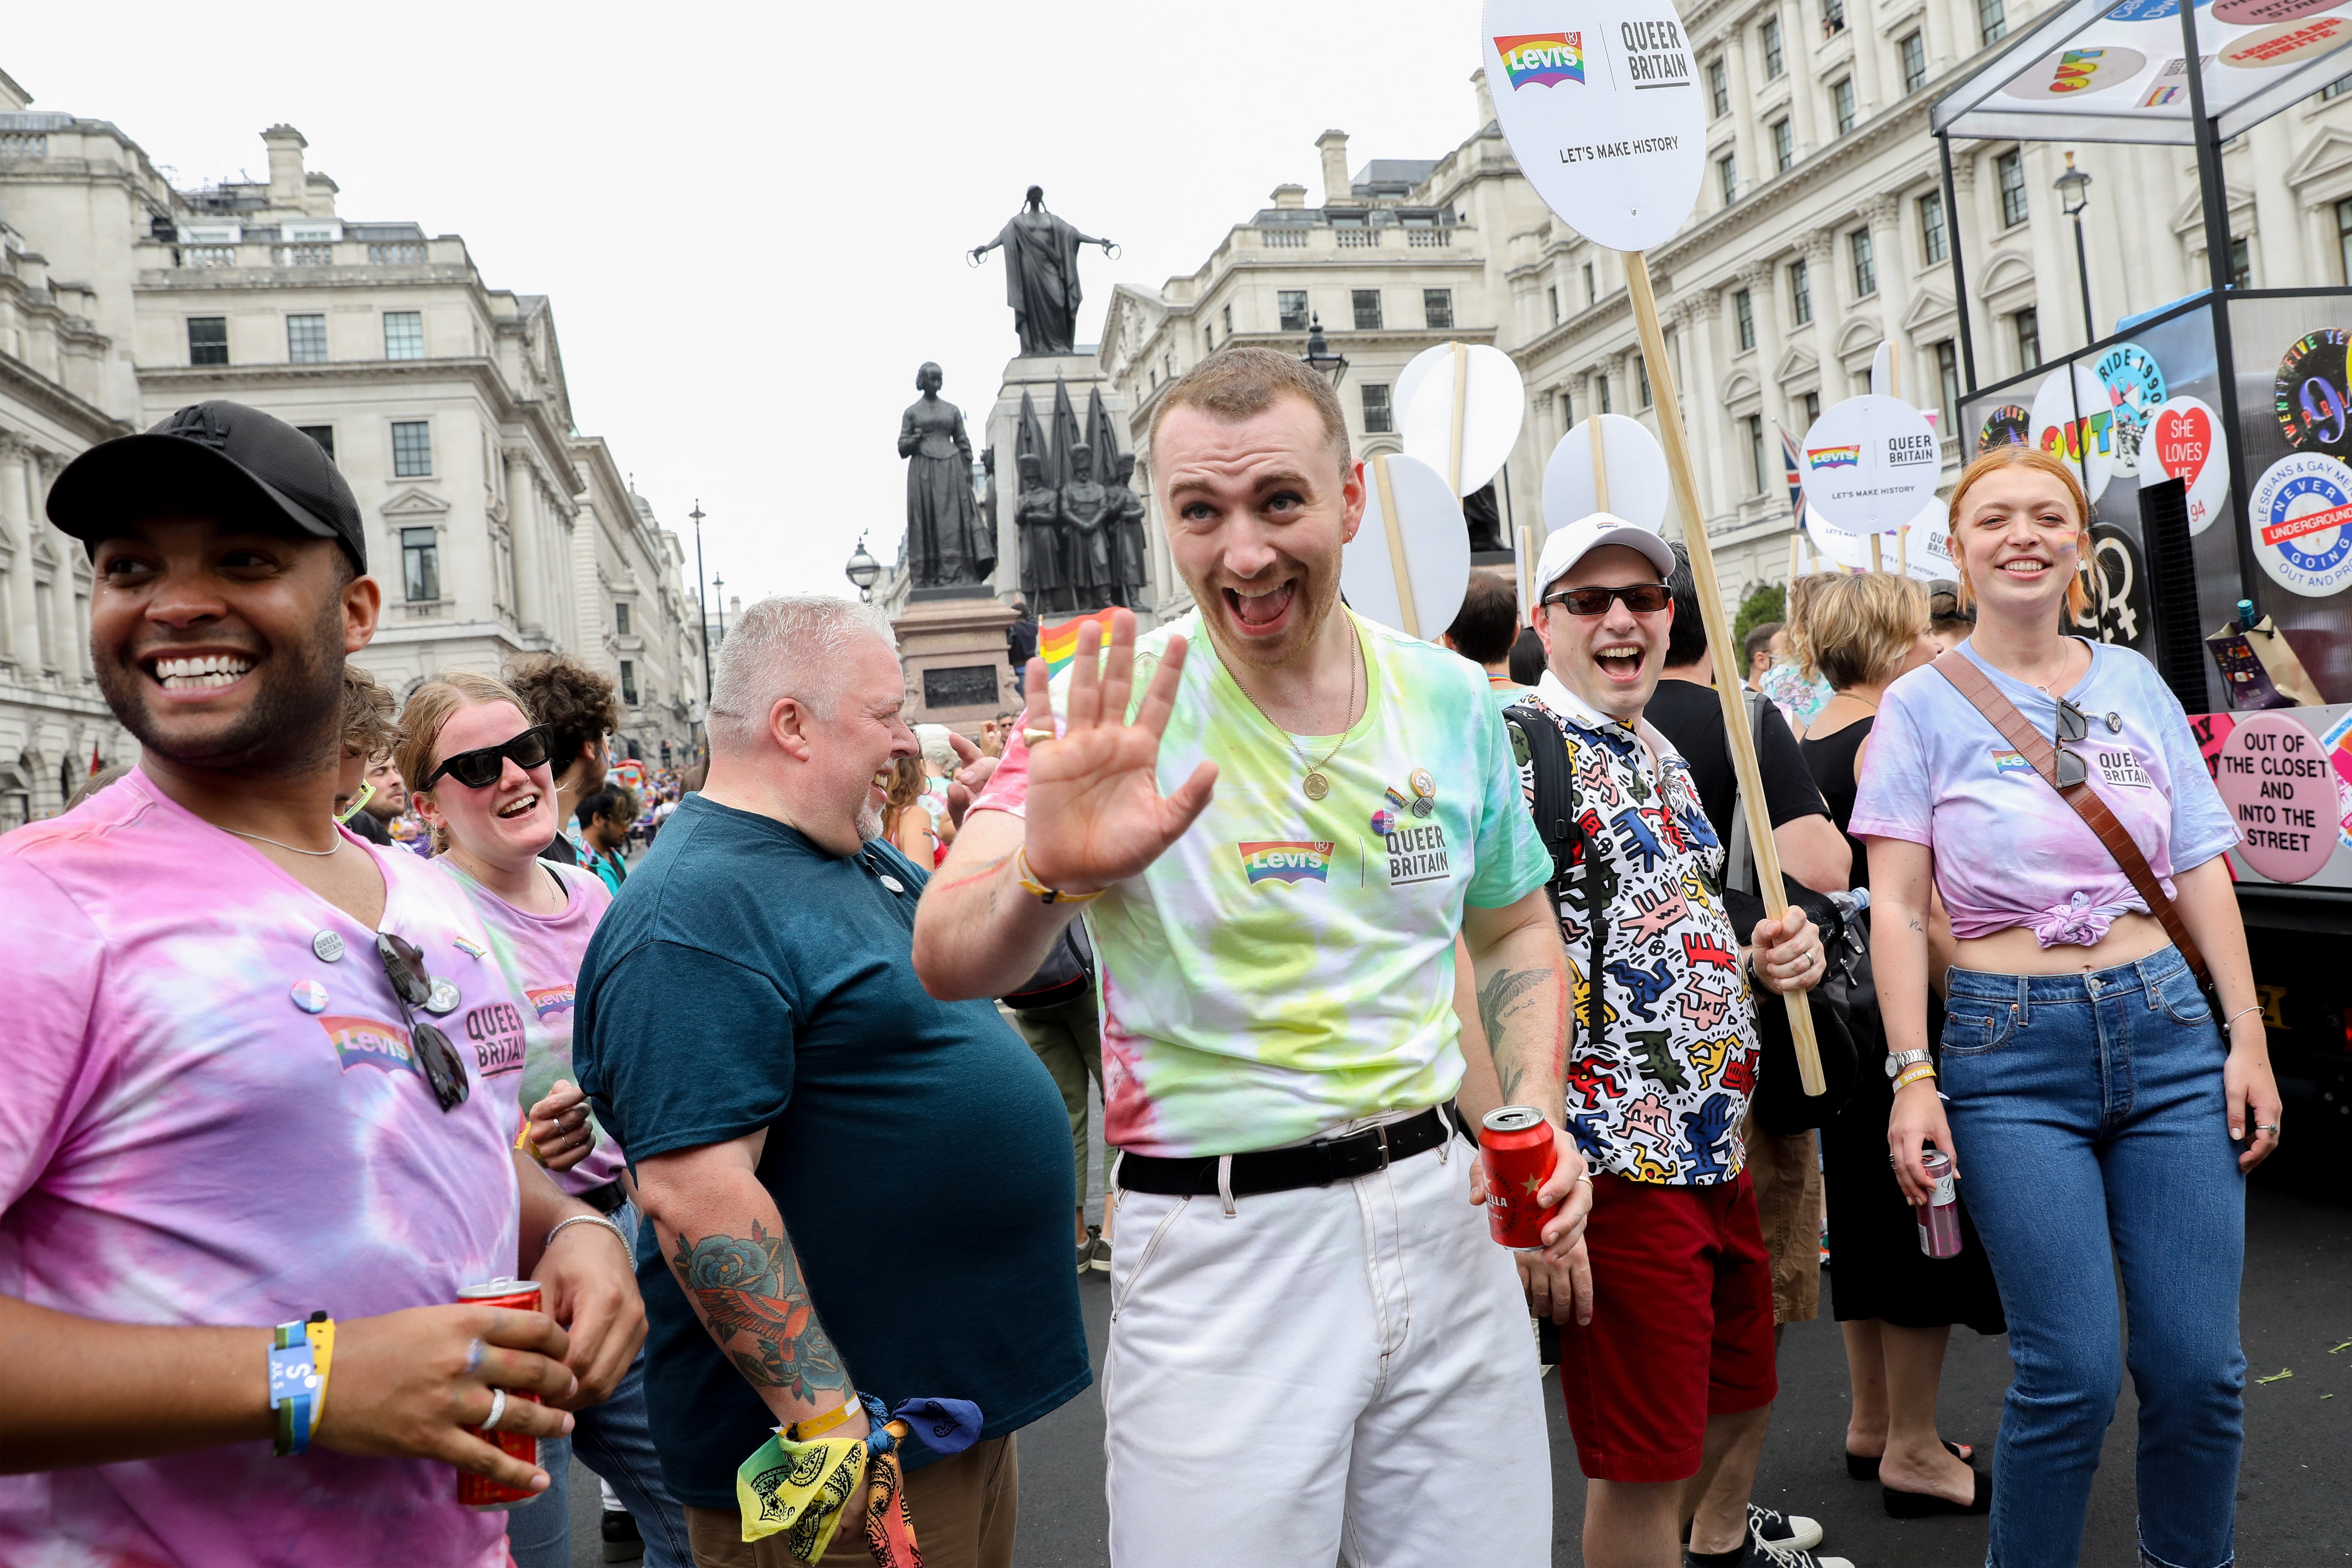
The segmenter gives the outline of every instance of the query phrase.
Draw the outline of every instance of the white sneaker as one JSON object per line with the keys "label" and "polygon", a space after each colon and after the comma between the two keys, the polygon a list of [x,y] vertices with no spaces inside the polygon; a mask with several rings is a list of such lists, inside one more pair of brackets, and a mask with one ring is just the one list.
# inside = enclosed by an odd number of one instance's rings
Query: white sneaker
{"label": "white sneaker", "polygon": [[1751,1534],[1750,1561],[1761,1560],[1778,1568],[1853,1568],[1848,1560],[1833,1557],[1817,1557],[1809,1551],[1792,1546],[1764,1542]]}
{"label": "white sneaker", "polygon": [[1817,1546],[1823,1538],[1823,1529],[1817,1521],[1804,1516],[1787,1516],[1776,1511],[1751,1502],[1748,1508],[1751,1533],[1758,1542],[1767,1547],[1776,1547],[1806,1551]]}

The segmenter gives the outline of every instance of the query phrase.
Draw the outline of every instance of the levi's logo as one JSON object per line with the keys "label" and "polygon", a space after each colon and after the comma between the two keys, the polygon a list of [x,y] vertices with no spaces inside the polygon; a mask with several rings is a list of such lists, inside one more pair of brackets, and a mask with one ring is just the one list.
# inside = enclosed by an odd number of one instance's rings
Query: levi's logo
{"label": "levi's logo", "polygon": [[525,993],[541,1021],[548,1019],[551,1014],[571,1009],[575,1001],[575,987],[570,983],[537,989],[526,989]]}
{"label": "levi's logo", "polygon": [[1330,861],[1336,846],[1335,841],[1241,841],[1237,846],[1249,884],[1270,879],[1293,883],[1305,881],[1327,882]]}
{"label": "levi's logo", "polygon": [[343,1071],[362,1064],[388,1072],[406,1071],[422,1076],[406,1030],[377,1019],[351,1016],[321,1015],[317,1019],[334,1048]]}
{"label": "levi's logo", "polygon": [[2012,749],[1993,748],[1992,756],[1997,773],[2024,772],[2029,774],[2034,771],[2033,765],[2020,753]]}
{"label": "levi's logo", "polygon": [[1585,70],[1580,32],[1558,32],[1548,34],[1499,37],[1493,39],[1514,90],[1530,83],[1549,86],[1564,81],[1585,82]]}

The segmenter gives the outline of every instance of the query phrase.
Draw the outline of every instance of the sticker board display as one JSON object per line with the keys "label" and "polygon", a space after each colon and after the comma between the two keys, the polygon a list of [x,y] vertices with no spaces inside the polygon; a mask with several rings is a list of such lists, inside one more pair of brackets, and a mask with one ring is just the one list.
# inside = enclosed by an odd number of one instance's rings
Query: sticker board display
{"label": "sticker board display", "polygon": [[1543,514],[1548,532],[1603,509],[1625,520],[1662,532],[1672,491],[1666,458],[1655,437],[1637,420],[1614,413],[1597,415],[1609,493],[1609,506],[1601,507],[1594,481],[1593,418],[1579,423],[1559,439],[1547,463],[1543,494]]}
{"label": "sticker board display", "polygon": [[2259,563],[2273,581],[2301,596],[2325,599],[2352,585],[2352,467],[2326,454],[2300,451],[2273,462],[2252,486],[2248,522]]}
{"label": "sticker board display", "polygon": [[1526,387],[1515,361],[1493,346],[1444,343],[1418,354],[1398,377],[1392,398],[1399,412],[1398,430],[1405,451],[1444,474],[1450,470],[1454,425],[1456,348],[1467,371],[1465,385],[1459,493],[1466,497],[1488,484],[1504,465],[1518,437],[1527,408]]}
{"label": "sticker board display", "polygon": [[1522,170],[1550,210],[1595,244],[1620,251],[1647,250],[1678,230],[1696,202],[1706,162],[1705,109],[1694,52],[1674,5],[1663,0],[1486,0],[1480,47],[1498,121]]}
{"label": "sticker board display", "polygon": [[1883,530],[1912,521],[1933,498],[1940,473],[1940,447],[1929,423],[1917,410],[1892,398],[1866,394],[1841,402],[1823,412],[1808,431],[1799,448],[1801,476],[1810,509],[1832,527],[1860,533]]}
{"label": "sticker board display", "polygon": [[2352,458],[2352,372],[2347,372],[2347,334],[2339,329],[2326,329],[2308,333],[2291,344],[2282,358],[2273,382],[2273,411],[2284,443],[2294,450],[2323,453],[2338,458]]}
{"label": "sticker board display", "polygon": [[2235,853],[2262,876],[2282,883],[2306,883],[2325,869],[2336,852],[2343,814],[2336,770],[2322,736],[2288,713],[2272,710],[2242,715],[2211,759],[2216,785],[2242,838]]}
{"label": "sticker board display", "polygon": [[2168,398],[2154,413],[2141,435],[2138,475],[2143,488],[2175,477],[2185,481],[2190,535],[2203,533],[2222,512],[2229,487],[2227,446],[2221,416],[2199,398],[2184,395]]}
{"label": "sticker board display", "polygon": [[[1341,589],[1350,608],[1376,622],[1432,643],[1451,625],[1465,595],[1471,567],[1468,536],[1461,505],[1439,470],[1409,455],[1386,453],[1364,463],[1365,509],[1358,532],[1343,549]],[[1388,502],[1394,504],[1394,525],[1391,528]]]}
{"label": "sticker board display", "polygon": [[2095,505],[2116,473],[2116,412],[2104,382],[2087,366],[2076,362],[2069,371],[2063,368],[2045,379],[2035,394],[2030,414],[2031,444],[2056,455],[2074,468],[2088,498]]}
{"label": "sticker board display", "polygon": [[2125,342],[2104,350],[2091,366],[2107,393],[2114,413],[2115,475],[2129,479],[2137,476],[2147,423],[2166,400],[2168,383],[2155,356],[2137,342]]}

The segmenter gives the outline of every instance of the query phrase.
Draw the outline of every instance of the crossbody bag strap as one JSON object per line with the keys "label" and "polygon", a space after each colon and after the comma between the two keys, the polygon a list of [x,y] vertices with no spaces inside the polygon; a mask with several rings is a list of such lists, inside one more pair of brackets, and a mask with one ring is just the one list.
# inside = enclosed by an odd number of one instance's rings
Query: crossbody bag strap
{"label": "crossbody bag strap", "polygon": [[2103,799],[2084,782],[2066,789],[2056,783],[2054,747],[1990,682],[1974,662],[1955,648],[1937,657],[1933,665],[2008,741],[2093,831],[2147,904],[2201,984],[2210,984],[2210,974],[2201,953],[2139,848]]}

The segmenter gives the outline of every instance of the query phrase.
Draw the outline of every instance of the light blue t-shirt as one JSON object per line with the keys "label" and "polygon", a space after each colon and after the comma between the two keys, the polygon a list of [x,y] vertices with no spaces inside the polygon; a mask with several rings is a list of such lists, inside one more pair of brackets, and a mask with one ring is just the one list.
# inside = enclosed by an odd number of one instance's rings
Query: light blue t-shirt
{"label": "light blue t-shirt", "polygon": [[[1958,939],[1976,938],[2020,925],[2034,929],[2044,946],[2095,943],[2119,913],[2149,911],[2115,859],[2084,821],[1945,676],[1929,666],[1915,670],[1887,687],[1872,731],[1849,831],[1927,844],[1934,852],[1936,881]],[[2121,647],[2091,643],[2092,663],[2084,678],[2064,695],[2089,720],[2089,734],[2073,747],[2087,763],[2089,782],[2138,845],[2168,897],[2175,891],[2170,878],[2234,847],[2240,835],[2210,776],[2181,706],[2146,658]],[[2046,737],[2056,734],[2056,699],[1989,665],[1969,641],[1959,646],[2032,726]]]}

